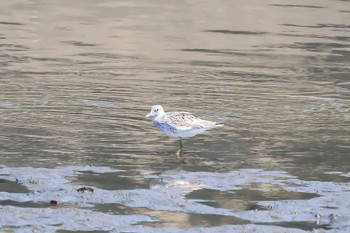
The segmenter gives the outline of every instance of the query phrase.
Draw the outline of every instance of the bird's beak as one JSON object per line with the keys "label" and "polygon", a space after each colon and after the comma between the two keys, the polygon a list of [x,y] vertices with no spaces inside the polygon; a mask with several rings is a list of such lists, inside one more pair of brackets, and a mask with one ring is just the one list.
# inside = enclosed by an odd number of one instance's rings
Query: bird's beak
{"label": "bird's beak", "polygon": [[150,113],[145,116],[147,118],[151,116],[151,113]]}

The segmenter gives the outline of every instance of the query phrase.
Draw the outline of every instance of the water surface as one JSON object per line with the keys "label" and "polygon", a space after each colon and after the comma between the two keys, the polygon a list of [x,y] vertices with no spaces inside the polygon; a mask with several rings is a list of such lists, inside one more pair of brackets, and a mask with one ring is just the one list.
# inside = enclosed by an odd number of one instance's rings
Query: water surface
{"label": "water surface", "polygon": [[[97,1],[15,1],[0,2],[0,121],[0,166],[0,227],[8,231],[23,232],[35,230],[49,232],[93,231],[174,232],[184,231],[221,232],[259,231],[300,232],[316,229],[341,232],[349,231],[349,200],[350,102],[349,64],[350,60],[350,3],[346,1],[218,1]],[[162,104],[166,111],[189,111],[206,119],[224,122],[226,126],[185,141],[186,165],[180,166],[174,153],[177,149],[178,141],[160,134],[145,117],[153,104]],[[84,186],[94,187],[94,193],[77,193],[77,189]],[[50,206],[50,200],[58,200],[58,206]]]}

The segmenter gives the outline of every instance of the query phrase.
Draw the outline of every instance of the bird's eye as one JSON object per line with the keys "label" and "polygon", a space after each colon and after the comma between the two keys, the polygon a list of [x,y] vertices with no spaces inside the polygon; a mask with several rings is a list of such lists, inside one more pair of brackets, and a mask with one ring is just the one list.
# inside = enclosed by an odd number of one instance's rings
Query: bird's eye
{"label": "bird's eye", "polygon": [[158,109],[155,109],[155,112],[158,112]]}

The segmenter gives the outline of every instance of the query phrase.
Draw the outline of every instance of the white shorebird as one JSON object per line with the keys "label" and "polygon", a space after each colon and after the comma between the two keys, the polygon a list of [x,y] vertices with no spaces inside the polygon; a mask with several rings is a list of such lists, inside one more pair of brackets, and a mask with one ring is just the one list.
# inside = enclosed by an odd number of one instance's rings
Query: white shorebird
{"label": "white shorebird", "polygon": [[152,121],[154,125],[167,135],[171,137],[175,137],[179,138],[180,143],[180,147],[176,154],[179,160],[184,163],[184,159],[182,156],[183,149],[183,145],[182,138],[192,137],[196,135],[217,127],[223,126],[223,124],[206,120],[201,119],[194,116],[188,112],[164,112],[163,106],[155,105],[151,108],[151,112],[145,117],[152,117]]}

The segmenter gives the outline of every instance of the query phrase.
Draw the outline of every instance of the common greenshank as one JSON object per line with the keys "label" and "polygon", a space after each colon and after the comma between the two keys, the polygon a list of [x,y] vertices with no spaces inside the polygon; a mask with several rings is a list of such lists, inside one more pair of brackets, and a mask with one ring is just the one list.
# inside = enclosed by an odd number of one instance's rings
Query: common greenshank
{"label": "common greenshank", "polygon": [[150,113],[145,117],[152,117],[152,121],[154,125],[167,135],[171,137],[175,137],[179,138],[180,146],[179,150],[176,153],[177,157],[180,161],[184,163],[184,159],[182,156],[183,149],[183,145],[182,138],[188,138],[204,132],[211,129],[223,126],[223,124],[211,121],[201,119],[194,116],[188,112],[165,112],[162,106],[158,105],[154,105],[151,109]]}

